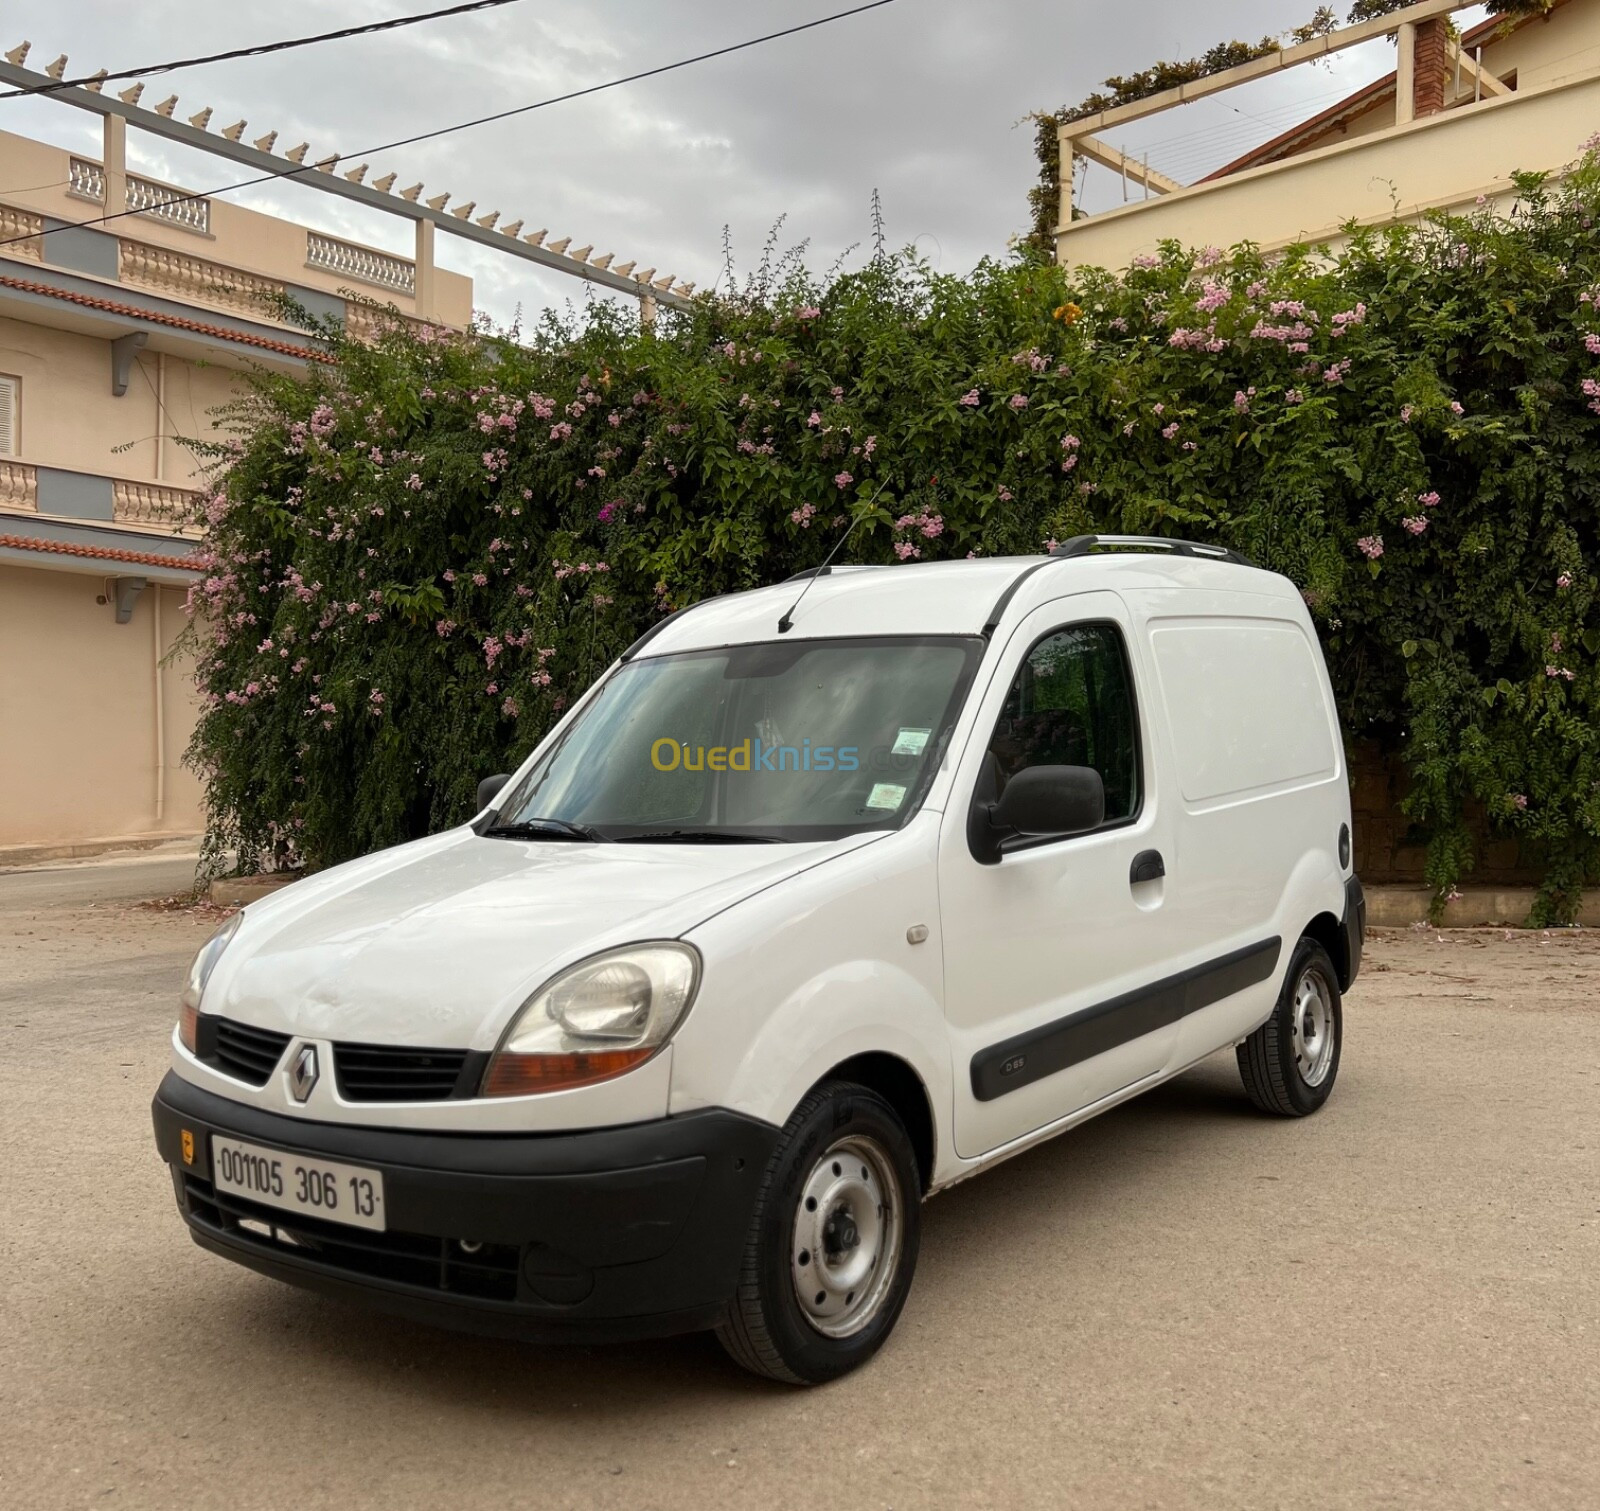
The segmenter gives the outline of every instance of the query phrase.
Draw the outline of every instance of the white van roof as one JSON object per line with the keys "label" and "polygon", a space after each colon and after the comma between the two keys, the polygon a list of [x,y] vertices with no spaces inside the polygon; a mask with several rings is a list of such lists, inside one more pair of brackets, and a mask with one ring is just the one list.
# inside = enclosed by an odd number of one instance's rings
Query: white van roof
{"label": "white van roof", "polygon": [[[1081,537],[1049,554],[875,566],[843,565],[803,574],[779,584],[705,600],[660,622],[626,653],[623,659],[790,638],[807,639],[894,635],[990,635],[1051,597],[1094,588],[1199,588],[1301,600],[1292,582],[1221,548],[1119,537]],[[787,616],[793,621],[785,632],[778,626]],[[1093,549],[1122,544],[1133,549]]]}

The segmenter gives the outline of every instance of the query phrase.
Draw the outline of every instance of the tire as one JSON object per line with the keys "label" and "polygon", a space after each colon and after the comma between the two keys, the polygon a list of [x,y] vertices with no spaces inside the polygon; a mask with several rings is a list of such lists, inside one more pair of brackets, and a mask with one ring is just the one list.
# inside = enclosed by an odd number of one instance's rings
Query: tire
{"label": "tire", "polygon": [[789,1120],[763,1175],[736,1293],[716,1331],[721,1344],[738,1364],[757,1374],[792,1384],[817,1384],[840,1377],[869,1359],[889,1337],[909,1293],[919,1247],[921,1185],[912,1144],[895,1110],[875,1092],[854,1083],[832,1081],[808,1093]]}
{"label": "tire", "polygon": [[1312,1114],[1326,1102],[1336,1080],[1342,1049],[1342,1002],[1337,973],[1324,947],[1312,938],[1302,937],[1295,948],[1278,1002],[1271,1017],[1236,1049],[1237,1059],[1245,1090],[1256,1107],[1269,1114],[1296,1117]]}

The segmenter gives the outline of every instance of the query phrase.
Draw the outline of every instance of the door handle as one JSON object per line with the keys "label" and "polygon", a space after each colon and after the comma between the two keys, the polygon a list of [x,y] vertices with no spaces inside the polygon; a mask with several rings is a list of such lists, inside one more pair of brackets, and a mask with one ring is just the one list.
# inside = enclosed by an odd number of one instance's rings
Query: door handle
{"label": "door handle", "polygon": [[1158,850],[1145,850],[1135,855],[1130,868],[1130,886],[1165,878],[1165,868],[1163,858]]}

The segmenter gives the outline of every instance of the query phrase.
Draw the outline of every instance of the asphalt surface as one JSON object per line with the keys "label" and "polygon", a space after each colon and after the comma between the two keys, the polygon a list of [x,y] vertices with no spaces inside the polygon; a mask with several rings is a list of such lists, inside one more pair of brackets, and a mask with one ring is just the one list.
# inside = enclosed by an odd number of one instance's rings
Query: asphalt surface
{"label": "asphalt surface", "polygon": [[164,1067],[181,971],[215,919],[141,909],[127,900],[178,891],[186,863],[160,860],[0,874],[0,1505],[14,1511],[62,1507],[812,1507],[866,1511],[884,1507],[1594,1507],[1600,1491],[1600,943],[1587,935],[1402,935],[1378,940],[1348,1008],[1344,1070],[1330,1105],[1306,1122],[1273,1122],[1250,1111],[1228,1056],[930,1203],[917,1285],[895,1337],[869,1368],[824,1390],[794,1391],[742,1375],[708,1337],[603,1349],[552,1350],[437,1333],[297,1292],[202,1253],[187,1240],[149,1136],[148,1101]]}

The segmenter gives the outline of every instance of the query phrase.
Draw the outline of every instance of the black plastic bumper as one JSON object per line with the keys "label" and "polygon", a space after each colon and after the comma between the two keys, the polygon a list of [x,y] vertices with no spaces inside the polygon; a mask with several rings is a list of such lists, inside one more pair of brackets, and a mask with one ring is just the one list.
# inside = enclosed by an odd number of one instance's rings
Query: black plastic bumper
{"label": "black plastic bumper", "polygon": [[[711,1326],[733,1293],[760,1177],[778,1136],[776,1127],[718,1108],[643,1124],[564,1134],[499,1135],[422,1133],[309,1122],[248,1107],[200,1090],[169,1072],[151,1107],[158,1150],[171,1168],[179,1206],[195,1240],[203,1247],[279,1279],[447,1327],[551,1342],[654,1337]],[[271,1208],[215,1190],[210,1167],[212,1133],[382,1171],[387,1231],[375,1233]]]}
{"label": "black plastic bumper", "polygon": [[1362,883],[1353,874],[1346,883],[1346,897],[1343,924],[1346,960],[1345,978],[1341,983],[1341,990],[1348,990],[1358,975],[1363,954],[1366,916],[1366,902]]}

